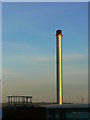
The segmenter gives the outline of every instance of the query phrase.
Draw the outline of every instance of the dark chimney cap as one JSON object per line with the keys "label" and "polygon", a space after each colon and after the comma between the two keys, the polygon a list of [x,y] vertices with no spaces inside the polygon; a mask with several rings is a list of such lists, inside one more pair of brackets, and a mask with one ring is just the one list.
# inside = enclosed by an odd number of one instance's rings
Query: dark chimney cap
{"label": "dark chimney cap", "polygon": [[57,30],[56,33],[57,36],[58,34],[62,33],[62,30]]}

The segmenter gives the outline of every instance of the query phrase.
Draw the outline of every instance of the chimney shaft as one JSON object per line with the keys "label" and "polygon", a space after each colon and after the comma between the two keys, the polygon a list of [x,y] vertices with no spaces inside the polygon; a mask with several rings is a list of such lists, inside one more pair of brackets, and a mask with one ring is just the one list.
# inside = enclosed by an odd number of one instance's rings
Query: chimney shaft
{"label": "chimney shaft", "polygon": [[57,57],[56,55],[57,59],[57,103],[60,105],[62,105],[63,98],[62,95],[62,31],[61,30],[57,30],[56,33],[56,53]]}

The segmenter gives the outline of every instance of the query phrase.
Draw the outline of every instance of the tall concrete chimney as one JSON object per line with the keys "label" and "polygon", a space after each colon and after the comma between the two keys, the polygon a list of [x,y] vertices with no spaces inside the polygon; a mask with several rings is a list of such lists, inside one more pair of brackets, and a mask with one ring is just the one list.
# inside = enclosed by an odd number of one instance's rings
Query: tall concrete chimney
{"label": "tall concrete chimney", "polygon": [[63,101],[62,90],[62,31],[61,30],[57,30],[56,33],[56,50],[57,64],[57,103],[60,105],[62,105]]}

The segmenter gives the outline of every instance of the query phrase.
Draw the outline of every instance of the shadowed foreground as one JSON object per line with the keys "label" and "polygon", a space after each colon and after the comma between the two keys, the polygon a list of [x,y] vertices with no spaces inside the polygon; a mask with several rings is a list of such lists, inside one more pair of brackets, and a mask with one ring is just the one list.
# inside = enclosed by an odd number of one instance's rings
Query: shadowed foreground
{"label": "shadowed foreground", "polygon": [[2,120],[14,120],[12,119],[17,120],[35,120],[39,119],[40,120],[44,120],[45,116],[45,108],[35,107],[7,107],[3,108],[3,116]]}
{"label": "shadowed foreground", "polygon": [[55,105],[49,105],[33,106],[4,106],[2,110],[3,110],[2,120],[80,120],[84,119],[85,120],[89,120],[90,112],[90,110],[88,106],[86,105],[75,105],[71,104],[73,105],[61,105],[63,106]]}

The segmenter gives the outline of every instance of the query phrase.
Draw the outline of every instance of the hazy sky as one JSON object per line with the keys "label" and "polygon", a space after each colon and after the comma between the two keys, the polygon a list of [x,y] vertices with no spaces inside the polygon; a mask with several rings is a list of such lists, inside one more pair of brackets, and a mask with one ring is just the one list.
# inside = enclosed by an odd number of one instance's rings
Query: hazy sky
{"label": "hazy sky", "polygon": [[84,102],[88,101],[87,100],[88,92],[88,38],[88,3],[3,3],[2,14],[2,28],[3,56],[3,103],[6,99],[6,95],[33,95],[33,101],[56,101],[56,38],[55,33],[57,29],[63,29],[63,82],[64,102],[81,102],[81,97],[84,97]]}
{"label": "hazy sky", "polygon": [[2,76],[2,5],[0,1],[0,102],[1,104],[1,100],[2,96],[1,98],[2,94],[1,96],[2,90],[1,91],[2,88],[2,84],[1,80]]}
{"label": "hazy sky", "polygon": [[89,0],[0,0],[3,2],[89,2]]}

